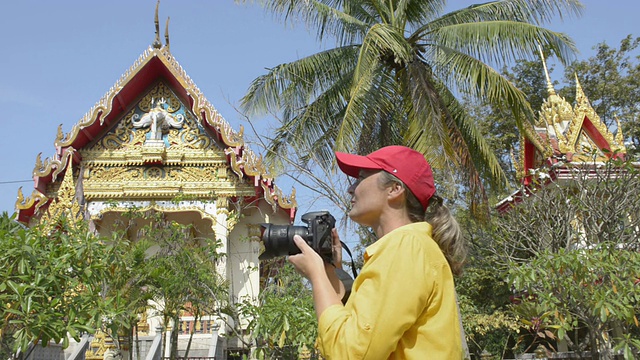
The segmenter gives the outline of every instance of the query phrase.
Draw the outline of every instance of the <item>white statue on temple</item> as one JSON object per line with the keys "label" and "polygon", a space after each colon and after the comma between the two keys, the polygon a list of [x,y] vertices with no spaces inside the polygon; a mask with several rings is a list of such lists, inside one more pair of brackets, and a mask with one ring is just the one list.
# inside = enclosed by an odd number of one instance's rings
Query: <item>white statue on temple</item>
{"label": "white statue on temple", "polygon": [[149,126],[150,128],[150,136],[149,140],[161,140],[164,132],[170,128],[174,128],[178,129],[181,128],[184,121],[184,117],[181,113],[175,116],[165,110],[163,106],[167,101],[163,98],[156,101],[152,97],[151,102],[151,108],[149,112],[141,117],[138,113],[132,116],[132,123],[134,128],[143,128]]}

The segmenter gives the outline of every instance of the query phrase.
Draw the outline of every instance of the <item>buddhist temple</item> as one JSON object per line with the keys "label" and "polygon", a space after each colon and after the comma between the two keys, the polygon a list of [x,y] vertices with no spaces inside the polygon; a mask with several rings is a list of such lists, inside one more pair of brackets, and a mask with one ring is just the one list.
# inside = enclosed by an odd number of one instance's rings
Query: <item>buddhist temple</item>
{"label": "buddhist temple", "polygon": [[611,132],[592,107],[580,84],[579,80],[576,76],[576,100],[573,106],[557,94],[552,84],[546,64],[543,60],[548,96],[544,102],[535,125],[525,124],[526,128],[521,137],[519,155],[512,158],[516,169],[516,176],[521,185],[519,189],[498,203],[495,207],[501,213],[509,210],[511,206],[521,201],[533,190],[533,186],[548,181],[560,181],[571,176],[567,165],[571,164],[573,168],[579,167],[586,171],[597,162],[601,163],[613,157],[623,158],[627,155],[623,135],[619,121],[615,135]]}
{"label": "buddhist temple", "polygon": [[[55,154],[45,160],[38,154],[33,172],[34,185],[29,195],[19,188],[16,205],[18,220],[28,226],[65,212],[71,218],[88,221],[98,233],[107,232],[131,207],[163,213],[169,219],[180,223],[193,225],[200,236],[218,239],[222,245],[219,251],[225,254],[217,269],[227,280],[231,299],[256,298],[259,292],[260,223],[292,224],[296,211],[295,190],[289,195],[284,194],[266,168],[261,157],[248,148],[243,139],[243,129],[234,130],[207,99],[170,51],[168,21],[163,42],[160,33],[156,6],[155,37],[152,44],[91,109],[65,133],[61,124],[54,142]],[[179,324],[172,324],[177,332],[194,326],[201,334],[225,335],[231,319],[206,317],[195,323],[186,313]],[[140,327],[152,335],[160,320],[144,315]],[[228,334],[223,341],[211,339],[227,349],[240,348],[239,341]]]}

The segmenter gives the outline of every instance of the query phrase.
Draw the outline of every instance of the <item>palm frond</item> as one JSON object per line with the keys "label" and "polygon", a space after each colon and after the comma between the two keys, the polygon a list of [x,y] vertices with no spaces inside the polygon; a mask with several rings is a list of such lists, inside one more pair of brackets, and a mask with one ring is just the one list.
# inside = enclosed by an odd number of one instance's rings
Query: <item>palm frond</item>
{"label": "palm frond", "polygon": [[[351,76],[344,76],[327,89],[312,102],[281,123],[276,131],[276,135],[269,143],[268,147],[267,162],[276,166],[278,161],[284,157],[288,157],[290,148],[304,149],[325,163],[330,163],[333,159],[333,148],[337,130],[341,123],[351,83]],[[299,159],[304,165],[311,157]]]}
{"label": "palm frond", "polygon": [[357,64],[353,76],[353,81],[349,101],[345,113],[343,122],[336,141],[336,149],[352,149],[356,147],[352,136],[361,125],[364,114],[373,113],[368,108],[380,105],[367,101],[367,94],[371,93],[377,75],[382,71],[381,62],[383,58],[393,59],[399,66],[410,61],[412,54],[411,48],[404,37],[402,32],[392,26],[384,24],[374,24],[366,35],[360,50]]}
{"label": "palm frond", "polygon": [[[522,128],[533,115],[524,95],[491,67],[522,58],[534,58],[538,44],[550,50],[562,61],[567,61],[575,51],[575,45],[567,35],[542,28],[540,24],[567,14],[579,14],[582,6],[578,0],[504,0],[475,5],[440,16],[446,4],[446,0],[262,0],[267,10],[283,16],[285,21],[301,20],[321,38],[333,35],[340,47],[276,67],[254,81],[242,101],[241,107],[250,114],[269,112],[282,114],[281,124],[271,142],[270,155],[287,155],[289,150],[297,150],[295,158],[303,163],[311,161],[327,163],[333,160],[333,151],[363,151],[372,146],[402,143],[423,152],[433,165],[444,169],[461,168],[465,184],[474,196],[485,197],[482,180],[504,183],[506,177],[495,156],[455,94],[469,94],[474,98],[485,99],[493,105],[508,106],[516,118],[516,124]],[[309,156],[300,153],[301,149],[309,149]]]}
{"label": "palm frond", "polygon": [[421,0],[400,0],[396,12],[401,13],[407,23],[412,25],[414,27],[420,26],[438,17],[444,10],[446,6],[446,1],[442,0],[427,1]]}
{"label": "palm frond", "polygon": [[451,25],[438,28],[426,34],[420,40],[412,36],[412,41],[422,45],[436,44],[440,46],[448,47],[471,55],[482,61],[502,65],[523,58],[531,59],[535,58],[538,44],[550,50],[561,60],[565,61],[573,56],[576,50],[574,42],[565,34],[552,31],[535,25],[519,22],[502,20],[500,21],[489,21]]}
{"label": "palm frond", "polygon": [[350,1],[312,0],[274,0],[270,1],[265,1],[263,5],[267,11],[277,16],[282,16],[282,20],[286,23],[294,23],[301,22],[314,29],[319,40],[323,40],[328,35],[335,36],[338,40],[338,44],[350,44],[361,39],[366,32],[371,23],[369,15],[358,6],[354,7]]}
{"label": "palm frond", "polygon": [[477,99],[484,99],[492,104],[504,107],[510,107],[516,117],[516,125],[522,130],[523,116],[533,122],[533,112],[529,105],[525,94],[512,83],[490,66],[483,62],[465,53],[441,46],[429,47],[431,57],[439,66],[436,70],[438,77],[444,81],[448,88],[455,88],[460,92]]}
{"label": "palm frond", "polygon": [[[357,58],[359,49],[356,45],[332,49],[311,55],[296,61],[280,65],[272,69],[267,73],[257,78],[251,83],[246,95],[241,99],[240,108],[249,115],[264,114],[270,112],[285,111],[294,115],[305,107],[327,88],[331,87],[333,83],[350,74]],[[291,116],[284,116],[285,120]]]}
{"label": "palm frond", "polygon": [[442,83],[435,78],[429,76],[430,70],[426,64],[415,60],[409,67],[409,75],[411,83],[414,110],[408,131],[406,135],[408,143],[417,150],[423,152],[429,161],[437,168],[462,168],[465,173],[471,188],[479,189],[481,176],[487,179],[497,179],[501,182],[506,182],[506,177],[496,157],[480,132],[475,126],[474,121],[466,112],[449,89]]}
{"label": "palm frond", "polygon": [[529,23],[536,25],[542,25],[550,22],[554,20],[558,17],[562,19],[566,16],[572,16],[579,17],[584,7],[580,0],[503,0],[499,1],[492,1],[481,4],[477,4],[447,13],[436,19],[428,19],[432,21],[425,24],[415,32],[421,33],[424,32],[429,32],[441,27],[465,23],[469,23],[489,21],[500,21],[504,20]]}

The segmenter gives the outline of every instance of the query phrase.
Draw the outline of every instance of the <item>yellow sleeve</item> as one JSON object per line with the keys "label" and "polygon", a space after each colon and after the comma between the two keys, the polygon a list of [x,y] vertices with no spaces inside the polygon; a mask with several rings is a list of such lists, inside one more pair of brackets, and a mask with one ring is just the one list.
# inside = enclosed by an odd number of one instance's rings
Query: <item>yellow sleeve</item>
{"label": "yellow sleeve", "polygon": [[389,244],[369,258],[354,283],[354,288],[346,306],[337,305],[330,307],[321,314],[319,321],[320,350],[327,359],[387,359],[396,348],[403,335],[416,321],[427,306],[431,294],[434,288],[424,236],[417,236],[410,233],[405,233],[391,239]]}

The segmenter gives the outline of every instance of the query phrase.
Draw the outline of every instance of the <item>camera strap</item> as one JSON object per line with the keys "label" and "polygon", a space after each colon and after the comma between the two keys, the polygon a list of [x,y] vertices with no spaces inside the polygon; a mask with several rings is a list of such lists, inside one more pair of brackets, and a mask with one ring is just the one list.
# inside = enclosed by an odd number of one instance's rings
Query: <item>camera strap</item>
{"label": "camera strap", "polygon": [[348,246],[342,241],[340,241],[342,247],[347,253],[351,259],[351,265],[353,276],[352,277],[345,271],[341,268],[336,268],[335,271],[339,279],[343,284],[345,288],[345,293],[342,299],[342,303],[345,304],[349,297],[351,293],[352,286],[355,278],[356,278],[357,274],[352,254]]}
{"label": "camera strap", "polygon": [[343,249],[345,250],[350,257],[351,259],[351,266],[354,280],[357,276],[357,274],[356,270],[355,265],[352,254],[348,246],[342,241],[340,241],[341,244]]}

